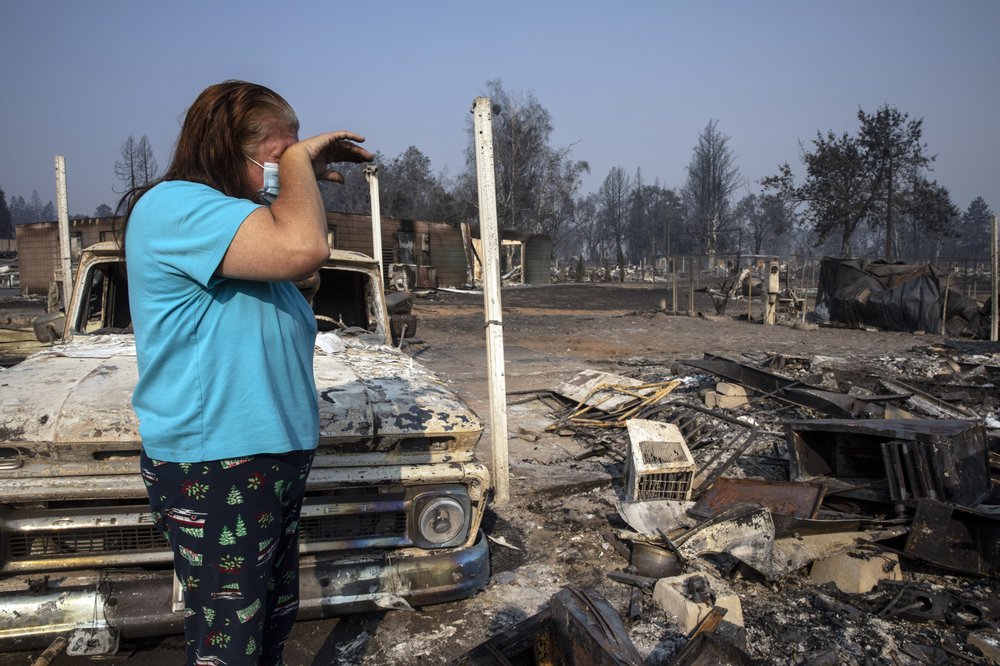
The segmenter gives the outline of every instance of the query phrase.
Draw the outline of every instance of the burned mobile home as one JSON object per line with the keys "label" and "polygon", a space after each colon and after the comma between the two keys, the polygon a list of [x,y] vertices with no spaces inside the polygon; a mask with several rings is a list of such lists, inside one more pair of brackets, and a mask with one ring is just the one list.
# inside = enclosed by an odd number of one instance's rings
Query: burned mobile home
{"label": "burned mobile home", "polygon": [[[138,469],[139,437],[130,399],[137,373],[123,262],[114,244],[107,241],[83,250],[61,342],[2,372],[0,398],[0,650],[40,648],[62,636],[71,655],[112,655],[121,641],[182,632],[183,593],[176,588],[169,548],[153,525]],[[301,620],[369,609],[405,608],[464,598],[485,587],[489,573],[488,548],[480,529],[490,482],[488,470],[473,454],[483,428],[478,416],[432,374],[391,344],[389,321],[377,263],[365,255],[332,249],[314,303],[319,331],[314,363],[321,423],[320,444],[309,479],[301,520]]]}

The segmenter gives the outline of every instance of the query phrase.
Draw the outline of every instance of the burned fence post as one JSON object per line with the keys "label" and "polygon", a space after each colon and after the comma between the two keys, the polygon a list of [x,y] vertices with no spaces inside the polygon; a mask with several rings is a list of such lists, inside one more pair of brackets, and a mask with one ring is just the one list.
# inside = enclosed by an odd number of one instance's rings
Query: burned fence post
{"label": "burned fence post", "polygon": [[489,97],[476,97],[472,111],[474,118],[480,227],[483,244],[485,320],[491,418],[490,425],[492,448],[492,472],[496,503],[503,504],[509,500],[509,469],[507,437],[506,391],[503,341],[499,247],[499,235],[497,225],[496,198],[492,137],[492,111]]}
{"label": "burned fence post", "polygon": [[60,270],[62,289],[62,303],[67,309],[72,296],[73,279],[72,275],[68,209],[66,174],[65,157],[56,155],[54,159],[57,196],[60,260]]}
{"label": "burned fence post", "polygon": [[999,315],[997,306],[998,296],[998,279],[1000,279],[1000,267],[998,267],[998,225],[997,218],[994,214],[991,219],[991,256],[992,260],[991,283],[991,335],[990,340],[995,342],[998,341],[998,316]]}
{"label": "burned fence post", "polygon": [[383,256],[381,228],[379,185],[376,165],[369,165],[364,168],[364,174],[370,188],[370,201],[373,249],[372,256],[378,263],[381,286],[385,287],[385,277],[383,269]]}

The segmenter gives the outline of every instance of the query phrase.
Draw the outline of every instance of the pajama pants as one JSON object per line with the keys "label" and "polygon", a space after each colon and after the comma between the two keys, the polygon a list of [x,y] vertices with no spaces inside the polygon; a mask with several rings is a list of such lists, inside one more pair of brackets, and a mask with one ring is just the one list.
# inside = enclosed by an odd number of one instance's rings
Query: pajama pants
{"label": "pajama pants", "polygon": [[268,666],[281,664],[284,643],[291,630],[298,608],[298,523],[305,485],[314,451],[301,451],[195,463],[172,463],[149,459],[143,450],[139,463],[156,525],[170,543],[174,556],[174,569],[185,595],[184,622],[188,664],[263,664]]}

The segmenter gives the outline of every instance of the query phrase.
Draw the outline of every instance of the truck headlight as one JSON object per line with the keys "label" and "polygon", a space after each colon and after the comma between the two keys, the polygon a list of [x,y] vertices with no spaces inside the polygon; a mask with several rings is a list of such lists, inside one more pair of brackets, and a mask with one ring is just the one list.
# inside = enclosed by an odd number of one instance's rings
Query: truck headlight
{"label": "truck headlight", "polygon": [[457,545],[464,542],[468,529],[469,511],[467,505],[455,497],[447,495],[438,495],[425,498],[418,504],[416,518],[417,544],[426,547],[443,547]]}

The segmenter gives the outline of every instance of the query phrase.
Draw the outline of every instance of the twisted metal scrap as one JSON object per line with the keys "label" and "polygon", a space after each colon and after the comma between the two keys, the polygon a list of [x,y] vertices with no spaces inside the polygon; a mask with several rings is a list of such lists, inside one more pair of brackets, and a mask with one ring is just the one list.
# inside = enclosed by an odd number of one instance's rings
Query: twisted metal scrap
{"label": "twisted metal scrap", "polygon": [[[572,412],[547,428],[547,430],[556,430],[566,424],[607,428],[623,428],[626,421],[631,418],[638,412],[660,402],[682,383],[678,380],[636,386],[627,386],[619,384],[601,384],[596,386],[574,407]],[[630,396],[636,399],[616,410],[609,412],[603,419],[585,415],[611,399],[617,394]],[[605,394],[594,403],[588,405],[588,399]],[[643,391],[655,390],[646,396]]]}

